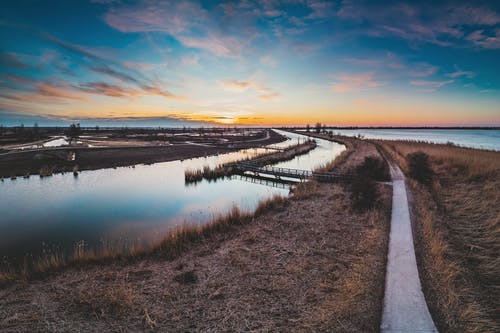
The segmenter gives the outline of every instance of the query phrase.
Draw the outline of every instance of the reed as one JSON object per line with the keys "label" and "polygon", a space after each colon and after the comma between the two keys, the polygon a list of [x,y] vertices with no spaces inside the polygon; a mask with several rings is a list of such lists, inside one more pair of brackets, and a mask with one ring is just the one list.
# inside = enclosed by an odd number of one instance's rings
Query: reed
{"label": "reed", "polygon": [[409,142],[379,141],[408,175],[411,169],[406,157],[417,152],[427,153],[434,176],[428,186],[412,180],[408,183],[414,198],[413,208],[417,255],[422,272],[423,287],[430,304],[431,309],[437,316],[440,331],[483,332],[500,331],[497,312],[500,308],[500,284],[498,278],[500,274],[500,215],[497,205],[500,200],[500,153],[445,145],[437,145],[420,142]]}
{"label": "reed", "polygon": [[235,205],[228,213],[214,217],[211,221],[201,224],[185,223],[168,231],[161,240],[147,247],[137,242],[125,241],[115,241],[103,240],[98,247],[92,248],[82,241],[75,244],[72,253],[64,253],[56,251],[48,251],[41,256],[25,263],[21,270],[13,268],[0,272],[0,284],[20,279],[29,279],[70,266],[90,264],[97,264],[119,260],[129,261],[142,258],[149,255],[158,255],[169,258],[175,258],[188,248],[206,238],[210,237],[216,233],[226,232],[237,226],[251,222],[254,218],[272,210],[282,209],[289,198],[279,196],[275,196],[268,199],[260,201],[254,212],[242,212]]}
{"label": "reed", "polygon": [[266,153],[260,154],[255,157],[251,158],[248,157],[229,163],[218,165],[214,168],[210,168],[207,164],[201,169],[189,169],[185,171],[185,183],[195,183],[204,179],[211,180],[215,180],[233,175],[235,172],[233,165],[238,163],[249,162],[257,166],[262,166],[292,159],[297,156],[308,152],[316,147],[316,143],[313,141],[307,141],[304,143],[287,148],[285,151],[276,153]]}

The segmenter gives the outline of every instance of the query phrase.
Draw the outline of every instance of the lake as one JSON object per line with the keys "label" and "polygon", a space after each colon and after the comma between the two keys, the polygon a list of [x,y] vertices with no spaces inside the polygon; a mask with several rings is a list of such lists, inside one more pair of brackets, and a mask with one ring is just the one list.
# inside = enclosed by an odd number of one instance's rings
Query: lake
{"label": "lake", "polygon": [[356,136],[360,135],[368,139],[402,140],[423,141],[435,143],[446,143],[450,142],[456,145],[467,147],[500,151],[500,130],[479,130],[457,129],[355,129],[351,130],[345,129],[333,129],[334,134],[339,134],[349,136]]}
{"label": "lake", "polygon": [[[127,243],[132,242],[147,246],[160,239],[171,227],[185,223],[204,223],[227,212],[235,205],[243,211],[254,211],[259,201],[276,195],[285,196],[289,194],[289,186],[274,187],[262,182],[248,182],[245,177],[235,176],[213,182],[204,180],[196,184],[185,185],[184,170],[201,168],[205,165],[213,166],[260,153],[262,149],[251,149],[222,155],[130,167],[84,171],[75,177],[70,173],[46,177],[32,176],[28,179],[20,178],[14,180],[6,179],[0,183],[0,257],[5,265],[22,261],[27,256],[38,256],[44,253],[71,251],[77,242],[84,242],[91,248],[107,242]],[[277,165],[309,170],[333,159],[346,148],[342,145],[325,140],[317,139],[318,147],[308,153]],[[278,145],[284,147],[305,140],[306,136],[278,131],[290,138]]]}

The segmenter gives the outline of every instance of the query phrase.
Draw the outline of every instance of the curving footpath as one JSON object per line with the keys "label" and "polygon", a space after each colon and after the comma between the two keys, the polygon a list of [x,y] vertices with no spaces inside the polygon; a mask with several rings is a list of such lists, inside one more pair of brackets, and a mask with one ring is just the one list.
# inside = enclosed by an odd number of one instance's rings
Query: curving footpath
{"label": "curving footpath", "polygon": [[381,326],[381,332],[391,333],[396,332],[438,332],[430,314],[422,291],[416,261],[405,182],[405,178],[399,167],[389,162],[393,184],[393,198],[389,246],[383,312]]}

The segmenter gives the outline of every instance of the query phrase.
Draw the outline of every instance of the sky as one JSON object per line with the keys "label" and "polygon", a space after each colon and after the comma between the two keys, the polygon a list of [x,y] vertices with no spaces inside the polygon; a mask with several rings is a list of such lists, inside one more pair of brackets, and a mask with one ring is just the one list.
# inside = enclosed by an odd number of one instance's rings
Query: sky
{"label": "sky", "polygon": [[310,1],[290,0],[234,1],[70,0],[9,0],[3,2],[0,14],[0,124],[6,126],[38,124],[44,126],[78,122],[84,125],[178,126],[241,125],[257,126],[323,124],[338,126],[500,126],[500,1]]}

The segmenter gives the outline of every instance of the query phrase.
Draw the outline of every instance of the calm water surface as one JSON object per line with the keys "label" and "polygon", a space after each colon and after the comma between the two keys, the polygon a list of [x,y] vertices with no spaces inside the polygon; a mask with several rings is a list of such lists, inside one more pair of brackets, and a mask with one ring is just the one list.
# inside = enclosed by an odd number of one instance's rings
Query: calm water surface
{"label": "calm water surface", "polygon": [[435,143],[444,143],[451,142],[457,145],[474,148],[493,150],[500,151],[500,130],[477,130],[431,129],[358,129],[354,130],[334,130],[333,132],[348,136],[354,136],[361,135],[366,138],[371,139],[402,140],[423,141]]}
{"label": "calm water surface", "polygon": [[[172,226],[184,223],[202,223],[227,212],[235,205],[245,211],[253,211],[260,200],[277,195],[288,196],[289,188],[280,188],[249,182],[238,176],[214,182],[203,181],[195,185],[184,185],[184,170],[200,168],[206,165],[213,166],[255,154],[262,151],[253,149],[223,155],[168,162],[124,168],[83,171],[76,179],[72,174],[56,175],[46,178],[33,176],[28,179],[6,180],[0,184],[0,257],[6,262],[17,262],[28,254],[37,256],[44,251],[61,251],[71,250],[76,242],[85,241],[91,248],[104,242],[139,242],[147,246],[159,238]],[[333,159],[345,148],[341,145],[323,140],[318,140],[318,147],[307,154],[278,165],[282,166],[304,169],[311,169]],[[290,139],[278,145],[285,146],[304,140],[305,136],[287,133]]]}

